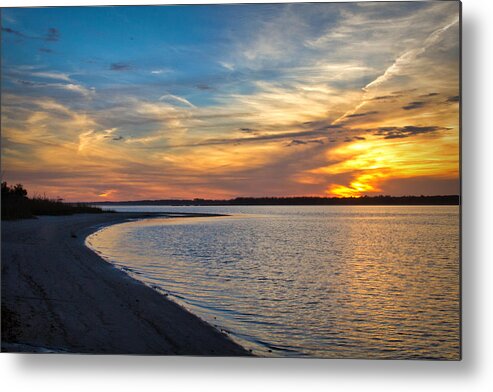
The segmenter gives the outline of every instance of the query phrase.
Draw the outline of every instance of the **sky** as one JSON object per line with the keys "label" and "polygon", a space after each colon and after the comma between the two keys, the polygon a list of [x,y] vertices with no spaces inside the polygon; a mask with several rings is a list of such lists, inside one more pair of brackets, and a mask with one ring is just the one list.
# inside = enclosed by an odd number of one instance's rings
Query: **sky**
{"label": "sky", "polygon": [[113,7],[1,8],[1,129],[2,181],[23,184],[31,194],[44,194],[70,201],[127,200],[181,198],[231,198],[241,196],[293,196],[434,195],[459,193],[459,2],[397,2]]}

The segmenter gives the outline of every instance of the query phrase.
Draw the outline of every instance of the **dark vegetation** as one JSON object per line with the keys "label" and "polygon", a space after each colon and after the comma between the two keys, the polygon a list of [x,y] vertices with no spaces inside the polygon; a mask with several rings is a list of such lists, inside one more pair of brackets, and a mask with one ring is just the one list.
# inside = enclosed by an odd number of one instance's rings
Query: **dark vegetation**
{"label": "dark vegetation", "polygon": [[312,197],[240,197],[228,200],[212,200],[204,199],[182,200],[148,200],[134,201],[112,202],[99,202],[94,204],[117,205],[164,205],[183,206],[187,205],[198,206],[208,206],[247,205],[460,205],[460,195],[420,196],[382,196],[365,196],[357,198],[353,197],[346,198]]}
{"label": "dark vegetation", "polygon": [[102,213],[102,208],[94,207],[84,203],[66,203],[61,199],[51,199],[45,196],[34,196],[29,199],[27,191],[20,183],[14,186],[9,186],[6,182],[2,182],[1,187],[1,220],[7,220],[29,218],[39,215],[69,215],[77,213]]}

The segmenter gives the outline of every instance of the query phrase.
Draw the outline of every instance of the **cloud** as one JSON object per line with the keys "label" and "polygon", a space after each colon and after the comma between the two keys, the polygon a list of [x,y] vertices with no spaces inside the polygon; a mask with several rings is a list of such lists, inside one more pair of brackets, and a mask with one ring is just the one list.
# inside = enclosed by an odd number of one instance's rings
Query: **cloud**
{"label": "cloud", "polygon": [[117,128],[108,129],[97,131],[92,129],[81,133],[79,135],[78,152],[80,153],[93,152],[98,144],[108,138],[113,138],[113,134],[117,131]]}
{"label": "cloud", "polygon": [[299,145],[304,145],[312,143],[324,145],[324,141],[320,139],[311,140],[307,140],[293,139],[290,143],[285,146],[288,147]]}
{"label": "cloud", "polygon": [[450,128],[443,127],[437,126],[406,126],[402,127],[381,127],[373,131],[374,135],[382,136],[386,139],[397,139],[404,138],[427,133],[441,131],[449,130]]}
{"label": "cloud", "polygon": [[460,100],[460,96],[456,95],[458,96],[452,96],[448,97],[446,102],[450,103],[459,102]]}
{"label": "cloud", "polygon": [[195,108],[195,106],[190,102],[186,99],[175,95],[169,94],[167,94],[162,96],[158,99],[161,101],[165,101],[173,103],[173,102],[185,105],[186,106],[191,108]]}
{"label": "cloud", "polygon": [[351,114],[346,116],[346,118],[355,118],[364,117],[377,114],[380,113],[376,111],[372,111],[370,112],[361,113],[355,114]]}
{"label": "cloud", "polygon": [[47,33],[46,34],[44,39],[47,41],[52,41],[50,42],[58,41],[60,37],[60,33],[58,29],[52,27],[50,28],[49,28]]}
{"label": "cloud", "polygon": [[431,97],[440,95],[440,94],[436,92],[433,92],[419,96],[424,98],[428,97]]}
{"label": "cloud", "polygon": [[159,69],[151,70],[150,73],[155,75],[159,75],[164,73],[168,73],[173,72],[169,69],[165,68],[161,68]]}
{"label": "cloud", "polygon": [[70,82],[74,81],[71,79],[69,74],[60,72],[32,72],[28,74],[32,77],[41,78],[45,78],[59,80]]}
{"label": "cloud", "polygon": [[419,56],[442,39],[444,33],[459,22],[459,17],[454,15],[454,18],[447,24],[435,30],[427,37],[422,45],[409,50],[398,57],[391,66],[386,69],[384,73],[371,82],[366,85],[363,89],[365,91],[378,86],[402,72],[402,68],[410,64]]}
{"label": "cloud", "polygon": [[25,38],[29,38],[23,34],[19,31],[15,30],[11,28],[6,27],[2,27],[1,31],[6,33],[15,35],[19,37]]}
{"label": "cloud", "polygon": [[132,69],[132,67],[131,65],[126,63],[119,62],[117,63],[111,63],[110,66],[110,70],[113,71],[127,71]]}
{"label": "cloud", "polygon": [[39,82],[28,81],[28,80],[17,79],[15,82],[26,86],[39,87],[43,87],[47,85],[47,83]]}
{"label": "cloud", "polygon": [[20,31],[7,27],[2,27],[2,32],[14,35],[21,38],[28,39],[41,40],[49,42],[57,42],[60,38],[60,33],[58,29],[52,27],[48,29],[44,35],[38,36],[28,35]]}
{"label": "cloud", "polygon": [[21,85],[30,87],[34,88],[43,89],[49,91],[48,89],[52,89],[63,90],[80,94],[86,97],[92,96],[95,92],[95,88],[87,88],[81,85],[74,83],[51,83],[34,81],[19,79],[13,81]]}
{"label": "cloud", "polygon": [[422,101],[414,101],[402,107],[402,109],[407,110],[412,110],[421,108],[427,105],[429,103]]}
{"label": "cloud", "polygon": [[381,96],[377,96],[370,99],[374,101],[379,101],[391,99],[395,99],[403,96],[401,95],[385,95]]}
{"label": "cloud", "polygon": [[57,87],[68,91],[75,92],[87,97],[91,96],[95,93],[95,89],[93,88],[87,88],[83,86],[78,84],[74,84],[70,83],[71,84],[64,84],[66,85],[60,84],[55,86]]}
{"label": "cloud", "polygon": [[42,47],[43,48],[39,48],[38,51],[44,53],[53,53],[53,49],[52,51],[51,49]]}
{"label": "cloud", "polygon": [[[171,146],[175,148],[189,147],[229,145],[236,144],[244,144],[255,143],[259,144],[264,141],[273,141],[297,138],[310,138],[328,136],[327,131],[322,129],[318,129],[314,130],[293,132],[281,132],[270,134],[258,134],[252,133],[252,137],[222,138],[206,139],[193,144],[180,144]],[[318,140],[316,143],[320,143]]]}
{"label": "cloud", "polygon": [[242,132],[251,134],[258,133],[258,130],[251,128],[240,128],[238,129]]}
{"label": "cloud", "polygon": [[205,91],[208,90],[212,90],[214,89],[210,86],[206,84],[204,84],[200,83],[202,84],[197,84],[196,87],[197,89]]}
{"label": "cloud", "polygon": [[234,71],[235,69],[235,68],[234,64],[233,64],[229,62],[222,62],[222,61],[218,63],[224,68],[230,71]]}

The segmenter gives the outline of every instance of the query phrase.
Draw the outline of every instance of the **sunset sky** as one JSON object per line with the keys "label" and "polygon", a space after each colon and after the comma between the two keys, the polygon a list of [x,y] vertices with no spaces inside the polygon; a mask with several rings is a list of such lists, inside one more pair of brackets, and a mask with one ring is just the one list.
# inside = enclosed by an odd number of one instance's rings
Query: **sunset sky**
{"label": "sunset sky", "polygon": [[443,2],[361,3],[137,7],[72,7],[66,8],[2,9],[2,79],[1,96],[2,180],[23,184],[29,191],[74,201],[186,198],[227,198],[239,196],[360,196],[366,194],[416,195],[459,194],[459,2]]}

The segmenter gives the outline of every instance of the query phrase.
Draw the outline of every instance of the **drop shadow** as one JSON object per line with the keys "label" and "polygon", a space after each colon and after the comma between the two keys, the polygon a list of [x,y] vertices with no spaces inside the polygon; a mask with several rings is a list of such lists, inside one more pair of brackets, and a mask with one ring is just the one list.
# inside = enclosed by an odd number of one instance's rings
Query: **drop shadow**
{"label": "drop shadow", "polygon": [[478,284],[479,278],[479,253],[481,236],[479,232],[480,225],[476,224],[481,220],[481,168],[482,162],[481,157],[478,153],[481,149],[481,127],[478,121],[479,116],[480,66],[481,62],[479,44],[480,40],[478,28],[480,22],[470,15],[463,17],[462,36],[462,96],[461,100],[462,110],[462,134],[461,143],[462,171],[461,175],[462,183],[461,195],[462,205],[462,269],[462,352],[464,368],[472,372],[477,368],[480,345],[479,315],[480,293]]}

